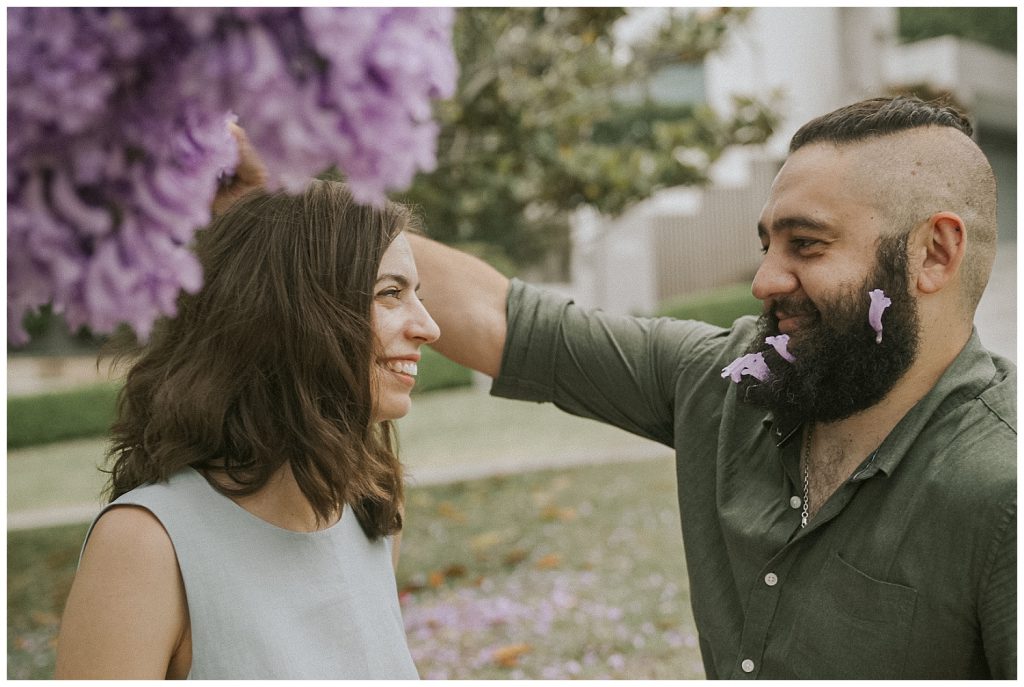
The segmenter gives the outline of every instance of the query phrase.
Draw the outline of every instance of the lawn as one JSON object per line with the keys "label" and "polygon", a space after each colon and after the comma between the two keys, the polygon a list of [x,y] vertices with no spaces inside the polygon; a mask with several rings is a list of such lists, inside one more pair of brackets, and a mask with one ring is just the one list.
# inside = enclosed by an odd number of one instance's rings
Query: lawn
{"label": "lawn", "polygon": [[[689,603],[671,458],[536,472],[410,489],[398,581],[409,642],[421,676],[428,679],[647,679],[703,677]],[[8,679],[47,678],[52,675],[53,643],[85,528],[84,524],[8,533]]]}

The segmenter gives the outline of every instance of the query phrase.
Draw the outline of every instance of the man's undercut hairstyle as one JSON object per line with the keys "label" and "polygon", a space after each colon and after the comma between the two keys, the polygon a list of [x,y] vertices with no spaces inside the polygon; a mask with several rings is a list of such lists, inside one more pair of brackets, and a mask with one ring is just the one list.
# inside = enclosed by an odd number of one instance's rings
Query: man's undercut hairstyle
{"label": "man's undercut hairstyle", "polygon": [[949,105],[939,102],[926,102],[911,96],[898,96],[893,98],[881,97],[864,100],[841,108],[812,120],[801,127],[792,137],[789,149],[791,153],[808,144],[822,142],[840,145],[928,126],[949,127],[959,130],[969,137],[973,137],[973,128],[966,115]]}
{"label": "man's undercut hairstyle", "polygon": [[991,166],[985,155],[973,140],[973,127],[964,113],[943,102],[926,102],[912,96],[897,96],[864,100],[838,109],[808,122],[795,133],[790,144],[790,154],[812,144],[832,146],[840,150],[855,149],[863,151],[851,178],[883,213],[889,234],[908,233],[939,212],[953,212],[961,218],[966,229],[967,247],[960,273],[961,281],[960,296],[965,312],[973,314],[988,282],[996,250],[997,230],[997,185]]}

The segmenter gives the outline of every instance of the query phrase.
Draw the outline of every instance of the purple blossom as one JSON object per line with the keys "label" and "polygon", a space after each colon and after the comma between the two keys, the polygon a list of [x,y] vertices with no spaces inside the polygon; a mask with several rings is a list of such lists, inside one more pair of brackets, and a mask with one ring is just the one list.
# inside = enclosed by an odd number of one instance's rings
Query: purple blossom
{"label": "purple blossom", "polygon": [[884,310],[891,305],[891,299],[885,296],[884,291],[880,289],[874,289],[868,293],[871,300],[868,317],[870,325],[876,333],[876,343],[881,343],[882,339],[882,325],[881,318]]}
{"label": "purple blossom", "polygon": [[189,247],[197,228],[207,224],[218,180],[237,164],[237,147],[225,124],[236,116],[271,172],[270,186],[300,191],[311,177],[334,164],[345,172],[356,197],[363,202],[382,202],[386,191],[407,186],[417,171],[434,169],[437,128],[431,118],[432,101],[453,95],[457,68],[450,41],[454,10],[442,8],[163,8],[20,8],[8,10],[8,340],[17,345],[28,341],[21,324],[25,314],[49,302],[75,328],[84,325],[105,334],[126,320],[144,339],[159,316],[174,316],[178,294],[199,290],[203,277]]}
{"label": "purple blossom", "polygon": [[731,377],[732,381],[737,383],[740,382],[743,375],[750,375],[761,381],[765,381],[768,377],[770,372],[762,353],[758,352],[744,355],[735,360],[723,369],[721,374],[722,378]]}
{"label": "purple blossom", "polygon": [[789,335],[785,334],[781,334],[777,336],[766,337],[765,343],[773,347],[780,356],[789,362],[794,362],[796,358],[792,354],[788,352]]}

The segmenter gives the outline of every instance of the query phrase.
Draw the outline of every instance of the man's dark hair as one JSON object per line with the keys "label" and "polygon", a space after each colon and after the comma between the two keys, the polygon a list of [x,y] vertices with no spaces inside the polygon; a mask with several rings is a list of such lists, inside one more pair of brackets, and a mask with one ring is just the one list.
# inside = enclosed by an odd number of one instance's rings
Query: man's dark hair
{"label": "man's dark hair", "polygon": [[940,101],[926,102],[914,96],[897,96],[873,98],[854,103],[809,121],[794,134],[789,147],[791,153],[810,143],[825,142],[837,145],[895,133],[916,128],[929,126],[952,127],[971,137],[974,130],[965,114],[950,105]]}

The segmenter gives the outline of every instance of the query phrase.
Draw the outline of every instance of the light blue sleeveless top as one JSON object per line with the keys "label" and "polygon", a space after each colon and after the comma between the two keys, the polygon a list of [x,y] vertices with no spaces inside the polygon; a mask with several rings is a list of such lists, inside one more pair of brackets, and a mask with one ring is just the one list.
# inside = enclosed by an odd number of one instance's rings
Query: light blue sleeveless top
{"label": "light blue sleeveless top", "polygon": [[339,521],[329,528],[308,534],[282,529],[261,520],[212,488],[198,471],[188,467],[172,476],[168,482],[135,488],[107,506],[134,505],[145,507],[159,519],[173,543],[184,584],[191,624],[192,652],[190,679],[419,679],[406,640],[392,567],[390,538],[369,541],[348,505]]}

